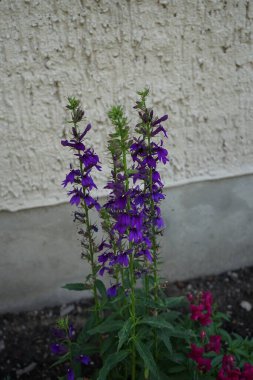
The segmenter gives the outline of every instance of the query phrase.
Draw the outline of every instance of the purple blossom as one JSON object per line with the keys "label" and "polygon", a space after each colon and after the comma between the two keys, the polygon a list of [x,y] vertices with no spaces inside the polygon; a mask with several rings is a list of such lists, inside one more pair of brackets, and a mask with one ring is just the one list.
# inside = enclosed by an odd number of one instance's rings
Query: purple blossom
{"label": "purple blossom", "polygon": [[95,166],[99,171],[101,168],[102,167],[98,166],[99,161],[99,157],[96,155],[92,149],[88,149],[82,154],[84,155],[78,155],[78,156],[80,160],[84,165],[86,169],[87,169],[91,168]]}
{"label": "purple blossom", "polygon": [[152,131],[151,136],[153,137],[157,135],[158,133],[163,132],[164,136],[168,138],[168,136],[166,130],[160,125],[159,127]]}
{"label": "purple blossom", "polygon": [[127,197],[124,195],[120,196],[114,201],[114,208],[118,209],[123,210],[126,208],[127,202]]}
{"label": "purple blossom", "polygon": [[137,229],[141,229],[143,224],[143,222],[142,217],[143,217],[141,213],[139,214],[132,215],[130,221],[131,219],[131,226],[136,228]]}
{"label": "purple blossom", "polygon": [[156,169],[156,159],[151,156],[153,155],[148,155],[143,161],[144,166],[146,163],[148,167],[151,168]]}
{"label": "purple blossom", "polygon": [[136,243],[140,242],[142,239],[143,238],[142,231],[135,228],[131,228],[130,230],[129,237],[129,241],[132,241]]}
{"label": "purple blossom", "polygon": [[151,262],[153,261],[152,256],[150,250],[146,249],[142,249],[144,250],[140,250],[135,256],[137,257],[144,256],[147,260]]}
{"label": "purple blossom", "polygon": [[69,140],[71,141],[66,140],[62,140],[61,143],[64,146],[68,146],[76,150],[80,151],[84,151],[85,149],[85,148],[84,144],[78,141],[74,140]]}
{"label": "purple blossom", "polygon": [[87,187],[90,190],[92,190],[92,188],[97,188],[97,187],[94,182],[90,175],[87,174],[83,177],[82,178],[81,182],[83,187]]}
{"label": "purple blossom", "polygon": [[97,211],[99,211],[101,207],[97,201],[92,197],[89,195],[87,195],[83,197],[84,201],[88,207],[92,207],[93,206],[95,207]]}
{"label": "purple blossom", "polygon": [[167,114],[165,115],[160,118],[156,120],[152,123],[152,126],[154,126],[161,123],[162,122],[167,120],[168,119],[168,115]]}
{"label": "purple blossom", "polygon": [[68,368],[67,371],[67,375],[66,373],[67,377],[67,380],[75,380],[75,377],[74,372],[72,368]]}
{"label": "purple blossom", "polygon": [[50,349],[53,354],[56,355],[62,356],[63,355],[67,353],[68,351],[67,347],[65,345],[57,343],[54,343],[50,345]]}
{"label": "purple blossom", "polygon": [[62,182],[62,184],[65,188],[70,182],[71,184],[75,182],[75,178],[76,176],[80,176],[81,175],[80,170],[72,170],[66,175],[66,179]]}
{"label": "purple blossom", "polygon": [[129,265],[129,260],[128,255],[125,251],[124,253],[121,253],[117,258],[117,263],[118,263],[123,266],[126,267],[130,266]]}
{"label": "purple blossom", "polygon": [[120,234],[124,234],[126,230],[129,227],[130,223],[130,219],[131,221],[129,214],[125,213],[121,213],[123,214],[119,214],[117,218],[117,222],[116,222],[114,227]]}
{"label": "purple blossom", "polygon": [[114,284],[114,285],[107,289],[107,296],[111,298],[114,297],[118,296],[117,295],[117,291],[120,286],[120,284]]}
{"label": "purple blossom", "polygon": [[105,271],[108,271],[109,273],[110,268],[103,266],[99,271],[99,275],[102,276],[103,276]]}
{"label": "purple blossom", "polygon": [[107,240],[102,240],[102,241],[98,247],[98,250],[101,251],[105,248],[111,248],[111,244],[109,244],[105,241]]}
{"label": "purple blossom", "polygon": [[52,334],[55,338],[61,339],[65,339],[66,338],[66,334],[64,330],[62,329],[53,327],[51,330]]}
{"label": "purple blossom", "polygon": [[155,144],[155,147],[153,149],[154,151],[157,155],[158,160],[162,162],[163,162],[164,165],[165,163],[169,161],[167,157],[168,155],[168,151],[160,146],[159,146]]}
{"label": "purple blossom", "polygon": [[82,191],[76,188],[74,189],[73,190],[68,192],[68,195],[72,195],[73,193],[73,195],[70,199],[70,203],[71,205],[75,205],[78,206],[80,204],[81,200],[82,197],[83,199],[83,195]]}
{"label": "purple blossom", "polygon": [[75,336],[75,332],[74,328],[72,324],[69,325],[68,334],[69,338],[71,339]]}
{"label": "purple blossom", "polygon": [[164,222],[162,218],[160,217],[158,217],[154,219],[154,223],[156,227],[160,229],[164,228]]}
{"label": "purple blossom", "polygon": [[89,365],[91,361],[90,357],[86,355],[81,354],[81,356],[80,354],[77,358],[78,361],[85,365]]}
{"label": "purple blossom", "polygon": [[82,141],[84,137],[87,133],[92,127],[91,124],[88,124],[85,129],[84,131],[80,136],[80,141]]}

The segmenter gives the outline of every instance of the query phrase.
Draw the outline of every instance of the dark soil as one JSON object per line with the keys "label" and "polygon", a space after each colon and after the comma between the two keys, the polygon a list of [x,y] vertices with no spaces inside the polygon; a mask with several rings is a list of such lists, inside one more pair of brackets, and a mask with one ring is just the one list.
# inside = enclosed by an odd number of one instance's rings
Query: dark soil
{"label": "dark soil", "polygon": [[[87,315],[88,305],[87,300],[76,303],[15,314],[6,314],[0,316],[0,380],[5,380],[26,379],[37,380],[50,379],[54,380],[61,374],[58,368],[50,368],[55,359],[50,353],[49,349],[49,345],[53,340],[50,333],[50,328],[54,326],[55,322],[59,317],[68,314],[76,329],[81,328],[82,318]],[[204,290],[210,290],[213,294],[215,302],[218,304],[219,310],[225,312],[231,316],[231,323],[226,325],[226,329],[231,332],[235,332],[243,336],[253,337],[253,267],[231,272],[227,272],[217,276],[209,276],[188,281],[167,284],[167,291],[168,295],[177,295]],[[246,311],[245,306],[249,310],[251,305],[252,310]]]}

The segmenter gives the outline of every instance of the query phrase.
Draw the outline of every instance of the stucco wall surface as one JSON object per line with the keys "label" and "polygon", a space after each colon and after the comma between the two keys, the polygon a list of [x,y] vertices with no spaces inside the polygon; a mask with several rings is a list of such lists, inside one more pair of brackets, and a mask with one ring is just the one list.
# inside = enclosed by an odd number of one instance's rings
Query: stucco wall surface
{"label": "stucco wall surface", "polygon": [[[120,0],[82,0],[78,1],[60,0],[1,0],[0,5],[0,173],[0,209],[15,210],[29,207],[56,204],[66,199],[65,192],[58,189],[68,166],[69,154],[63,151],[59,143],[66,115],[63,109],[68,95],[80,96],[87,113],[87,122],[92,121],[94,127],[90,135],[90,141],[103,160],[105,155],[106,137],[111,129],[105,113],[113,103],[120,102],[130,110],[135,99],[135,91],[147,85],[151,88],[152,100],[158,113],[168,112],[170,116],[168,149],[172,158],[170,170],[164,176],[167,185],[195,179],[221,177],[252,172],[253,164],[253,92],[253,61],[252,46],[253,2],[244,0]],[[105,165],[103,172],[98,174],[97,183],[103,186],[110,169]],[[130,115],[131,124],[134,125],[134,117]]]}
{"label": "stucco wall surface", "polygon": [[[163,278],[171,281],[218,273],[243,267],[253,265],[253,199],[252,195],[253,181],[253,175],[234,178],[188,184],[164,190],[167,196],[163,204],[162,211],[166,226],[163,237],[160,238],[161,248],[159,257],[161,261],[161,274]],[[23,210],[14,213],[6,211],[0,212],[0,238],[1,244],[0,267],[0,313],[21,310],[70,301],[76,298],[87,297],[87,292],[73,292],[60,288],[66,283],[84,281],[85,277],[89,272],[88,263],[80,258],[81,247],[77,237],[78,224],[73,225],[71,215],[72,209],[68,204]],[[101,235],[96,238],[101,241]]]}

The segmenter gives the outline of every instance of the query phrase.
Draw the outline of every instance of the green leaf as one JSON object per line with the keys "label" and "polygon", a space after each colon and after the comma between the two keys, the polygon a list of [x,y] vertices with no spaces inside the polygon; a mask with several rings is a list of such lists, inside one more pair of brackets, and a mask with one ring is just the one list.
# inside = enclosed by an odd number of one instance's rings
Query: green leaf
{"label": "green leaf", "polygon": [[168,374],[169,373],[171,374],[180,373],[186,370],[186,368],[182,366],[178,365],[179,366],[174,366],[169,368],[168,370]]}
{"label": "green leaf", "polygon": [[248,357],[248,353],[242,349],[238,348],[240,349],[236,349],[235,353],[238,354],[243,357],[247,359]]}
{"label": "green leaf", "polygon": [[230,335],[226,330],[222,329],[220,329],[220,333],[223,339],[230,345],[232,343],[232,339]]}
{"label": "green leaf", "polygon": [[91,285],[83,283],[68,283],[61,287],[69,290],[79,291],[88,290],[92,289],[91,288]]}
{"label": "green leaf", "polygon": [[69,360],[70,356],[69,352],[66,353],[66,354],[62,356],[55,362],[49,367],[52,368],[64,362]]}
{"label": "green leaf", "polygon": [[219,355],[215,357],[214,358],[212,361],[212,367],[216,367],[218,365],[222,362],[223,355]]}
{"label": "green leaf", "polygon": [[111,319],[103,322],[99,325],[91,329],[87,332],[89,335],[93,335],[97,333],[102,334],[119,330],[122,326],[123,325],[123,321],[115,320]]}
{"label": "green leaf", "polygon": [[167,329],[172,330],[173,328],[173,326],[168,322],[163,319],[162,319],[155,317],[146,317],[144,318],[137,323],[140,324],[147,324],[153,327],[160,329]]}
{"label": "green leaf", "polygon": [[129,318],[124,324],[122,328],[119,332],[118,335],[119,339],[118,348],[117,346],[117,351],[119,351],[123,345],[127,340],[130,334],[131,329],[132,325],[132,320]]}
{"label": "green leaf", "polygon": [[148,347],[148,346],[137,340],[138,341],[135,341],[136,348],[145,365],[156,378],[158,380],[160,379],[159,370],[151,353]]}
{"label": "green leaf", "polygon": [[161,341],[162,341],[169,352],[171,355],[173,351],[173,350],[170,338],[170,335],[167,330],[163,330],[163,331],[158,333],[158,335]]}
{"label": "green leaf", "polygon": [[161,301],[161,306],[163,305],[167,307],[168,308],[175,308],[183,306],[186,302],[186,298],[183,296],[179,296],[181,297],[169,297]]}
{"label": "green leaf", "polygon": [[187,371],[183,371],[185,372],[176,373],[178,374],[173,374],[173,378],[170,376],[169,378],[172,380],[188,380],[192,379],[191,374]]}
{"label": "green leaf", "polygon": [[103,282],[102,281],[97,279],[95,282],[95,285],[99,292],[102,298],[107,298],[106,288]]}
{"label": "green leaf", "polygon": [[106,380],[107,378],[107,376],[111,369],[115,367],[117,364],[121,362],[128,356],[129,352],[125,350],[123,351],[121,351],[114,353],[107,357],[107,358],[105,361],[103,366],[99,372],[99,375],[97,380]]}
{"label": "green leaf", "polygon": [[[115,341],[115,337],[111,336],[108,337],[107,336],[101,344],[100,349],[100,355],[104,355],[106,352],[108,357],[108,353],[109,353],[111,348]],[[115,348],[112,350],[115,351]]]}
{"label": "green leaf", "polygon": [[186,358],[186,356],[184,354],[180,353],[173,353],[170,357],[169,359],[174,362],[178,364],[180,364],[184,362],[185,362]]}
{"label": "green leaf", "polygon": [[218,319],[222,319],[228,321],[232,320],[231,319],[230,316],[227,315],[227,314],[220,312],[216,312],[215,315],[215,320],[216,318]]}

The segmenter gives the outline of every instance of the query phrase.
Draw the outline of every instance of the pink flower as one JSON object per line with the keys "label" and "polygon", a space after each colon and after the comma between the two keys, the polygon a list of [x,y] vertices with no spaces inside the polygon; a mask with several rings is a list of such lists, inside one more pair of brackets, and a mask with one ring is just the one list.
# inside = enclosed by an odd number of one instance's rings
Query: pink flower
{"label": "pink flower", "polygon": [[198,368],[200,371],[205,373],[211,370],[211,359],[207,358],[200,357],[202,358],[198,358],[196,361],[198,365]]}
{"label": "pink flower", "polygon": [[192,303],[195,301],[194,296],[191,294],[188,295],[188,299],[190,303],[191,319],[195,321],[199,321],[202,326],[207,326],[211,324],[212,322],[211,316],[212,312],[212,301],[213,303],[212,294],[209,292],[203,292],[199,301],[198,300],[198,304],[197,304]]}
{"label": "pink flower", "polygon": [[223,370],[225,369],[221,369],[219,372],[217,377],[216,380],[239,380],[241,379],[240,374],[241,376],[241,373],[239,369],[234,369],[226,371]]}
{"label": "pink flower", "polygon": [[224,355],[222,361],[222,368],[226,371],[228,371],[234,368],[235,364],[235,359],[233,355]]}
{"label": "pink flower", "polygon": [[212,351],[217,353],[218,354],[220,353],[221,345],[221,336],[217,335],[212,335],[214,336],[210,336],[210,340],[208,344],[205,345],[205,351],[208,352]]}
{"label": "pink flower", "polygon": [[200,333],[200,338],[203,343],[207,335],[205,331],[203,329]]}
{"label": "pink flower", "polygon": [[193,360],[195,361],[201,357],[202,357],[202,356],[204,352],[204,348],[200,347],[199,348],[196,344],[192,343],[194,344],[191,344],[191,351],[188,356]]}
{"label": "pink flower", "polygon": [[242,375],[240,379],[241,380],[253,380],[253,365],[252,365],[249,363],[245,363],[243,369]]}
{"label": "pink flower", "polygon": [[204,372],[204,373],[210,371],[211,367],[211,359],[205,358],[203,357],[204,349],[203,347],[199,347],[195,344],[191,344],[191,351],[188,356],[194,361],[197,363],[199,371]]}
{"label": "pink flower", "polygon": [[194,297],[192,293],[189,293],[187,296],[189,302],[192,303],[194,301]]}

